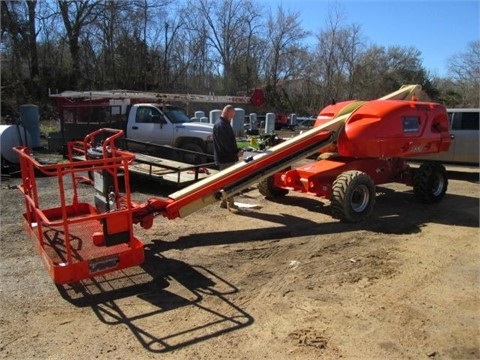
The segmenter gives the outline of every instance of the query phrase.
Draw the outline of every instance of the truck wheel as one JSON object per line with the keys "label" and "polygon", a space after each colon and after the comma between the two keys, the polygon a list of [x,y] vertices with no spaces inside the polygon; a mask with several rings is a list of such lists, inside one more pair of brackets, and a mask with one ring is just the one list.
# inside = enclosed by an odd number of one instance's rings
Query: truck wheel
{"label": "truck wheel", "polygon": [[359,222],[367,218],[373,210],[375,202],[375,186],[373,181],[366,173],[359,171],[346,171],[339,175],[334,182],[332,186],[332,193],[330,198],[333,217],[347,222],[354,223]]}
{"label": "truck wheel", "polygon": [[444,196],[447,190],[448,185],[448,181],[445,167],[443,165],[435,163],[423,163],[414,174],[413,185],[414,194],[417,200],[424,203],[434,203],[440,201]]}
{"label": "truck wheel", "polygon": [[273,181],[273,176],[268,177],[262,180],[258,183],[258,189],[260,193],[268,199],[274,199],[282,197],[288,194],[288,190],[282,189],[274,186]]}
{"label": "truck wheel", "polygon": [[[182,154],[182,161],[189,164],[204,164],[208,162],[208,158],[205,156],[193,154]],[[200,145],[192,142],[189,142],[182,144],[180,148],[186,150],[195,152],[200,153],[204,153],[204,151]]]}

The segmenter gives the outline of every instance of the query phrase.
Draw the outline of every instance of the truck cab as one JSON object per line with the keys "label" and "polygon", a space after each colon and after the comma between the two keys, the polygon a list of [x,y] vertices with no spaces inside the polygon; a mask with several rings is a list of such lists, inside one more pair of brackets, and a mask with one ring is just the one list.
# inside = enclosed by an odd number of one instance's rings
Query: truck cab
{"label": "truck cab", "polygon": [[209,153],[213,153],[213,140],[212,136],[213,130],[213,124],[209,124],[191,121],[181,108],[175,106],[150,103],[133,104],[128,112],[125,132],[127,138],[158,145],[167,145],[192,151],[198,152]]}

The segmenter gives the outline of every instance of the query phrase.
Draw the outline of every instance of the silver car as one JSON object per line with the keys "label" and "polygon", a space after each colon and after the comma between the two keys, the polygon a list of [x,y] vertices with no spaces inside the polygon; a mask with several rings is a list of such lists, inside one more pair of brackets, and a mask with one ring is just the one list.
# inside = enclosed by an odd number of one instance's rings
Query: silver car
{"label": "silver car", "polygon": [[432,160],[444,163],[453,163],[475,165],[479,166],[479,155],[480,149],[479,138],[480,108],[455,108],[447,110],[449,117],[450,131],[453,136],[453,140],[448,151],[435,154],[420,156],[414,160]]}

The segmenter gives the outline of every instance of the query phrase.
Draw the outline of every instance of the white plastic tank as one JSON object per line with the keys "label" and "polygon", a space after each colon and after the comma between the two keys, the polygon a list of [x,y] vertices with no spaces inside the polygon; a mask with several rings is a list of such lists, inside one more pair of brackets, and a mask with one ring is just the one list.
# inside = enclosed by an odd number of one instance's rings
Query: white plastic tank
{"label": "white plastic tank", "polygon": [[21,123],[27,131],[30,136],[31,140],[28,144],[30,148],[37,148],[41,146],[40,137],[39,111],[38,106],[30,104],[24,104],[20,106],[20,119]]}
{"label": "white plastic tank", "polygon": [[275,129],[275,113],[268,113],[266,114],[265,125],[265,134],[273,134]]}
{"label": "white plastic tank", "polygon": [[16,164],[19,162],[18,158],[18,154],[14,152],[13,147],[18,146],[27,146],[31,147],[31,139],[30,135],[23,126],[19,125],[0,125],[0,154],[3,159],[11,163]]}

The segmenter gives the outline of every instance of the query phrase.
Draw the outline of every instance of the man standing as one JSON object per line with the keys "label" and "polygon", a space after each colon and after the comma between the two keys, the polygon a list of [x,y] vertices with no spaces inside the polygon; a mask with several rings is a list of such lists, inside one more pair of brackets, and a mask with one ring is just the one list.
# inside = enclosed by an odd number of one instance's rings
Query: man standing
{"label": "man standing", "polygon": [[[220,170],[223,170],[231,166],[237,162],[242,153],[242,151],[237,148],[236,138],[231,125],[231,122],[235,115],[235,110],[233,106],[227,104],[223,109],[219,118],[215,123],[213,129],[214,161]],[[220,205],[222,208],[226,208],[233,213],[239,213],[239,209],[234,203],[233,197],[229,197],[223,200]]]}

